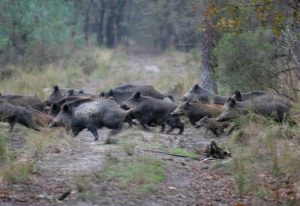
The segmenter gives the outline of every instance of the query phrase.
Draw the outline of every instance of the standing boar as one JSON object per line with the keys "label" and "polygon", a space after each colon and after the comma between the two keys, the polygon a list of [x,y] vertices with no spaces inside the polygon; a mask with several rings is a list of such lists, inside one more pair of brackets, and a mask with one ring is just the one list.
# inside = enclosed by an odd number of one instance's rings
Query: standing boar
{"label": "standing boar", "polygon": [[12,105],[17,106],[19,106],[27,108],[31,108],[39,111],[43,111],[44,106],[43,105],[43,104],[39,98],[35,96],[31,96],[15,95],[2,95],[0,98],[6,101]]}
{"label": "standing boar", "polygon": [[223,113],[219,115],[216,119],[218,121],[224,121],[236,118],[244,114],[246,114],[250,111],[252,111],[256,113],[267,117],[271,117],[277,121],[282,122],[284,118],[284,116],[289,114],[290,108],[290,107],[283,103],[278,101],[271,102],[265,102],[260,100],[254,99],[246,101],[237,101],[234,99],[230,97],[227,101],[225,105],[225,109]]}
{"label": "standing boar", "polygon": [[184,115],[188,117],[191,123],[191,124],[195,125],[195,123],[205,116],[212,117],[216,117],[221,114],[224,110],[224,107],[220,105],[212,104],[192,103],[189,102],[191,101],[185,101],[187,102],[182,102],[171,114],[175,116],[177,116]]}
{"label": "standing boar", "polygon": [[[209,91],[209,90],[206,89],[201,87],[197,84],[195,86],[180,99],[183,101],[188,101],[188,100],[192,102],[211,103],[222,105],[226,102],[229,97],[225,96],[221,96]],[[238,101],[242,101],[252,98],[266,94],[265,92],[261,91],[253,91],[255,92],[241,93],[239,91],[240,96],[240,100],[239,98]]]}
{"label": "standing boar", "polygon": [[83,129],[87,128],[94,136],[97,141],[99,138],[97,130],[99,128],[106,127],[112,130],[111,134],[115,134],[121,130],[124,121],[127,115],[127,111],[120,108],[120,106],[113,101],[109,99],[100,99],[96,100],[83,99],[65,103],[62,107],[62,109],[52,122],[50,126],[54,127],[59,126],[64,126],[67,131],[71,129],[74,136],[77,136]]}
{"label": "standing boar", "polygon": [[100,93],[100,96],[105,98],[112,97],[113,97],[115,101],[119,104],[121,104],[126,100],[133,94],[136,92],[140,92],[142,94],[141,95],[153,97],[159,99],[165,99],[163,98],[168,97],[173,101],[174,101],[173,97],[169,95],[166,95],[162,94],[153,87],[154,86],[148,85],[135,85],[127,84],[125,85],[108,90],[110,91]]}
{"label": "standing boar", "polygon": [[169,125],[170,129],[166,132],[169,133],[174,130],[172,129],[179,128],[179,133],[177,134],[182,134],[184,130],[184,124],[181,122],[179,117],[172,116],[170,113],[176,109],[176,104],[172,102],[168,102],[163,100],[141,95],[141,92],[136,92],[120,106],[125,109],[129,109],[128,115],[132,116],[138,120],[141,125],[144,129],[148,130],[147,125],[160,125],[162,133],[165,129],[165,124]]}
{"label": "standing boar", "polygon": [[216,118],[209,118],[206,116],[205,116],[197,122],[195,127],[197,128],[204,127],[209,130],[210,130],[217,136],[219,136],[224,133],[224,131],[230,124],[227,122],[219,122],[214,119]]}

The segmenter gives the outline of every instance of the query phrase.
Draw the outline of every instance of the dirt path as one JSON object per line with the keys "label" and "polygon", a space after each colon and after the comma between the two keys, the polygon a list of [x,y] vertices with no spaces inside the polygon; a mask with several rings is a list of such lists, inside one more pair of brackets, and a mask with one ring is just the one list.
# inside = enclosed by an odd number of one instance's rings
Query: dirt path
{"label": "dirt path", "polygon": [[[84,131],[75,139],[60,133],[56,139],[57,148],[53,148],[38,161],[38,171],[31,175],[29,183],[2,185],[0,189],[0,206],[23,205],[52,205],[81,206],[104,205],[147,205],[151,206],[168,205],[238,205],[259,203],[249,197],[242,199],[235,195],[233,185],[229,175],[214,166],[221,161],[205,159],[204,155],[200,152],[198,160],[145,151],[145,149],[161,150],[166,151],[171,148],[182,148],[188,151],[195,152],[203,151],[206,145],[212,140],[203,131],[192,128],[187,128],[182,136],[174,134],[169,135],[158,133],[156,128],[151,132],[146,132],[139,129],[126,127],[121,133],[114,137],[118,143],[107,145],[103,144],[109,130],[98,130],[102,139],[96,143],[90,132]],[[119,186],[117,180],[98,177],[94,174],[99,175],[108,159],[113,157],[119,161],[140,157],[150,157],[161,162],[166,172],[165,179],[152,191],[140,194]],[[153,63],[153,59],[142,59],[135,57],[130,64],[135,65],[132,69],[147,68],[154,79],[160,72]],[[101,88],[101,82],[89,82],[84,86],[85,91],[95,92],[95,88]],[[124,141],[134,145],[134,154],[127,155],[124,151]],[[71,193],[62,201],[56,201],[61,195]],[[224,141],[226,137],[215,139],[218,143]],[[81,192],[88,184],[89,186],[85,193]],[[87,181],[81,177],[90,177]],[[258,205],[268,205],[263,202]]]}

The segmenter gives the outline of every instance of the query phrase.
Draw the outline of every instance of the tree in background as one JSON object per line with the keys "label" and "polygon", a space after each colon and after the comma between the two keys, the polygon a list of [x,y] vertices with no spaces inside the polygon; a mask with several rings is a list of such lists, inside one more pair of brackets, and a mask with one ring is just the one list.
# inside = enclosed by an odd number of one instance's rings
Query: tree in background
{"label": "tree in background", "polygon": [[[203,14],[210,19],[213,19],[209,25],[220,33],[227,34],[222,38],[222,43],[215,54],[218,60],[218,64],[222,64],[217,68],[224,68],[219,71],[217,76],[225,80],[227,75],[238,75],[236,79],[232,76],[229,77],[238,80],[240,75],[244,74],[242,78],[244,83],[243,88],[252,88],[253,84],[253,77],[255,77],[261,82],[265,84],[258,84],[260,88],[274,85],[273,81],[263,81],[260,76],[266,80],[276,78],[272,74],[283,65],[278,65],[277,61],[278,57],[286,56],[295,63],[298,75],[300,71],[299,63],[300,33],[300,2],[295,0],[286,0],[282,1],[270,0],[259,0],[235,1],[211,1]],[[271,49],[264,44],[261,39],[257,38],[258,33],[255,31],[258,31],[265,41],[276,49]],[[255,58],[260,53],[266,54],[265,58]],[[202,25],[202,29],[206,29],[207,25]],[[238,85],[241,86],[241,81],[237,81]],[[225,69],[224,65],[231,66]],[[238,49],[243,55],[239,55]],[[256,45],[255,47],[251,47],[251,44]],[[244,59],[245,55],[250,57]],[[252,53],[256,48],[257,52]],[[261,45],[256,43],[261,41]],[[250,48],[249,55],[247,50]],[[247,43],[243,41],[251,41]],[[228,80],[224,82],[230,83]]]}

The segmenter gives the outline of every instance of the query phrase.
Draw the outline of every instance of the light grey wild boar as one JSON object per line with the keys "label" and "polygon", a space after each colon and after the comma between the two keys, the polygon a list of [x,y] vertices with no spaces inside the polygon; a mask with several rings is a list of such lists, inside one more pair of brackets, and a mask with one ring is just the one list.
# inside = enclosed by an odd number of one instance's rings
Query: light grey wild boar
{"label": "light grey wild boar", "polygon": [[83,129],[87,128],[94,136],[97,141],[99,138],[97,130],[104,127],[112,129],[110,135],[113,135],[117,133],[121,130],[127,115],[127,111],[121,109],[119,105],[112,100],[108,99],[88,100],[90,99],[82,99],[66,103],[63,105],[61,110],[58,114],[53,121],[50,126],[54,127],[58,126],[62,126],[66,128],[66,130],[71,130],[74,136],[77,136]]}

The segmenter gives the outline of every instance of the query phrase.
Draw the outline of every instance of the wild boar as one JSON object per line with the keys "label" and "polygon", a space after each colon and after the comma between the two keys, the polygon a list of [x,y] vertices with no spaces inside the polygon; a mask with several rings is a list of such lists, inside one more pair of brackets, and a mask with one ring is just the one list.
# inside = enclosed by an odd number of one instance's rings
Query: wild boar
{"label": "wild boar", "polygon": [[238,90],[236,90],[233,95],[232,97],[236,100],[239,101],[244,101],[246,100],[255,98],[267,95],[267,92],[261,91],[256,91],[244,93],[242,93]]}
{"label": "wild boar", "polygon": [[93,98],[82,96],[72,96],[68,97],[65,97],[53,103],[50,107],[50,109],[48,113],[50,115],[55,116],[60,112],[61,108],[62,105],[69,102],[78,100],[83,99],[87,99],[91,101],[95,100],[95,98]]}
{"label": "wild boar", "polygon": [[224,130],[231,124],[227,122],[219,122],[214,119],[216,118],[210,118],[207,116],[205,116],[196,123],[195,127],[197,128],[204,127],[209,130],[210,130],[217,136],[219,136],[224,133]]}
{"label": "wild boar", "polygon": [[220,105],[214,104],[191,103],[189,102],[191,101],[185,101],[187,102],[183,102],[170,114],[176,116],[184,115],[188,117],[191,124],[193,125],[202,118],[206,116],[211,117],[216,117],[221,114],[224,110],[224,107]]}
{"label": "wild boar", "polygon": [[54,117],[51,116],[43,113],[39,111],[33,109],[29,109],[29,110],[31,113],[32,114],[32,118],[35,123],[39,128],[48,127],[51,122],[52,124],[52,122],[54,118]]}
{"label": "wild boar", "polygon": [[161,126],[161,132],[164,132],[165,128],[165,124],[169,125],[170,127],[166,133],[170,133],[173,129],[178,128],[180,132],[177,134],[182,134],[184,130],[184,124],[181,122],[179,117],[171,116],[171,112],[175,110],[177,105],[173,102],[169,102],[151,97],[141,95],[141,92],[136,92],[124,102],[122,103],[121,107],[125,109],[129,109],[128,115],[134,118],[136,118],[141,125],[144,129],[149,130],[147,126],[148,125],[154,126],[157,125]]}
{"label": "wild boar", "polygon": [[[225,96],[221,96],[214,93],[206,89],[201,87],[197,84],[180,99],[183,101],[188,101],[188,100],[195,103],[197,102],[206,103],[212,103],[222,105],[226,102],[229,97]],[[266,94],[265,92],[261,91],[256,91],[252,92],[244,93],[239,93],[240,95],[240,99],[238,99],[238,101],[242,101],[245,100]]]}
{"label": "wild boar", "polygon": [[19,106],[27,108],[31,108],[39,111],[43,111],[44,107],[44,106],[41,100],[36,96],[32,96],[14,95],[1,95],[0,98],[6,101],[12,105],[17,106]]}
{"label": "wild boar", "polygon": [[120,108],[120,106],[113,101],[109,99],[102,99],[94,100],[83,99],[65,103],[62,107],[62,109],[50,125],[52,127],[60,126],[64,126],[67,131],[71,129],[74,136],[77,136],[83,129],[87,128],[94,136],[97,141],[99,138],[97,130],[99,128],[106,127],[112,130],[111,135],[115,134],[121,130],[125,119],[127,115],[127,111]]}
{"label": "wild boar", "polygon": [[167,97],[169,97],[174,103],[174,100],[172,96],[170,95],[162,94],[153,87],[154,86],[148,85],[135,85],[127,84],[125,85],[108,90],[110,91],[100,93],[99,97],[100,96],[105,98],[112,97],[113,97],[118,104],[121,104],[126,100],[133,94],[136,92],[140,92],[142,94],[141,95],[153,97],[159,99],[163,99]]}
{"label": "wild boar", "polygon": [[278,101],[271,102],[266,102],[259,100],[255,99],[244,101],[237,101],[234,99],[230,97],[227,101],[225,105],[225,109],[223,113],[219,115],[216,119],[218,121],[224,121],[233,119],[238,117],[244,114],[246,114],[250,111],[252,111],[256,113],[267,117],[271,117],[277,121],[280,122],[284,121],[283,120],[285,115],[289,115],[290,107],[283,103]]}
{"label": "wild boar", "polygon": [[14,127],[15,124],[18,123],[28,128],[34,129],[35,130],[40,131],[40,129],[35,120],[34,121],[34,116],[32,112],[28,109],[23,107],[17,106],[12,105],[2,100],[0,104],[0,121],[4,122],[8,122],[10,125],[10,131],[12,131]]}
{"label": "wild boar", "polygon": [[[58,101],[63,98],[65,97],[72,96],[84,96],[85,94],[83,90],[77,90],[64,88],[64,89],[59,88],[59,86],[57,85],[55,85],[52,90],[47,99],[47,100],[44,101],[44,105],[49,106],[51,106],[54,102]],[[90,95],[85,95],[88,96]]]}

